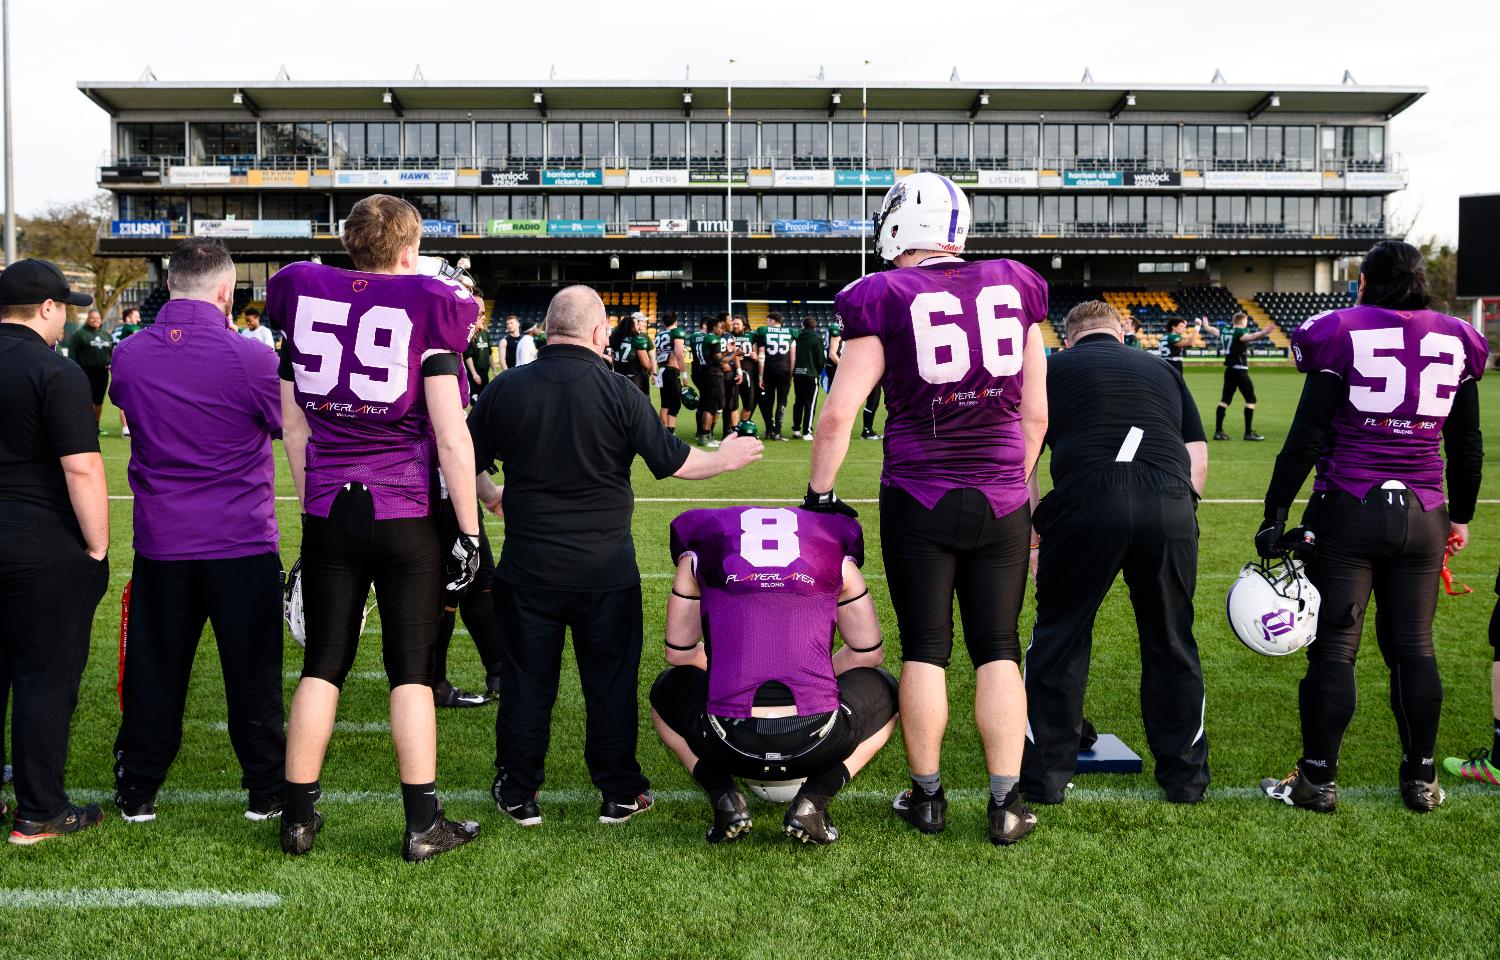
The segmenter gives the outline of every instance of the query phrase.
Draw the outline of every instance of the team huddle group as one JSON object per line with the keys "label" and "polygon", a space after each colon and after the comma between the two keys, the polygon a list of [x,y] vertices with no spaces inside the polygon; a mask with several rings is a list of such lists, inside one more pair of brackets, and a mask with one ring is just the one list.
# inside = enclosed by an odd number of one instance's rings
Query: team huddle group
{"label": "team huddle group", "polygon": [[[1037,326],[1047,320],[1046,281],[1014,260],[961,260],[970,212],[964,193],[943,176],[919,172],[892,187],[875,222],[876,252],[889,266],[838,293],[835,325],[789,330],[774,312],[757,332],[726,314],[686,334],[665,314],[653,345],[630,317],[613,326],[595,290],[568,286],[548,306],[545,347],[471,394],[464,358],[483,307],[468,273],[419,254],[421,215],[403,199],[377,194],[355,204],[341,238],[355,269],[296,262],[270,278],[265,315],[287,338],[279,356],[231,331],[235,267],[219,244],[186,240],[169,260],[170,299],[155,321],[114,350],[112,398],[130,420],[135,559],[121,620],[121,725],[114,749],[115,805],[126,822],[148,823],[179,746],[193,650],[210,621],[224,668],[229,730],[252,820],[278,819],[281,849],[306,855],[323,827],[320,774],[374,589],[405,818],[402,856],[419,862],[473,841],[480,823],[447,818],[438,795],[435,708],[454,695],[442,667],[457,610],[475,636],[497,697],[495,803],[504,821],[535,827],[565,636],[571,633],[587,717],[585,756],[605,824],[623,823],[651,809],[654,796],[636,758],[643,602],[631,528],[631,463],[639,456],[657,479],[701,480],[754,465],[765,449],[733,412],[760,410],[767,439],[780,439],[789,385],[798,386],[791,433],[813,439],[809,482],[801,505],[693,509],[672,520],[663,671],[650,690],[650,714],[657,732],[708,797],[711,844],[738,840],[753,824],[741,786],[786,803],[782,831],[805,844],[837,840],[830,804],[901,726],[912,780],[892,801],[896,815],[924,834],[944,831],[948,807],[940,771],[956,598],[988,778],[987,836],[1014,845],[1038,825],[1032,805],[1063,803],[1084,733],[1083,698],[1094,612],[1123,569],[1140,624],[1146,734],[1166,801],[1195,804],[1210,788],[1203,683],[1191,627],[1199,500],[1207,470],[1205,434],[1178,366],[1126,345],[1120,317],[1103,302],[1082,303],[1067,316],[1067,350],[1048,359]],[[1340,744],[1354,712],[1354,662],[1371,594],[1401,742],[1400,795],[1409,809],[1429,812],[1444,801],[1433,761],[1442,696],[1431,632],[1444,554],[1466,546],[1481,470],[1477,388],[1489,347],[1471,326],[1428,310],[1424,266],[1414,247],[1383,241],[1364,260],[1359,305],[1309,319],[1291,338],[1307,386],[1267,490],[1265,519],[1255,536],[1263,605],[1239,635],[1257,649],[1297,633],[1309,659],[1301,687],[1302,755],[1292,774],[1261,783],[1272,800],[1332,812]],[[101,807],[71,804],[62,784],[68,733],[96,607],[107,586],[108,510],[86,378],[53,351],[67,306],[81,302],[52,265],[23,260],[0,275],[0,365],[26,363],[30,378],[0,377],[6,409],[37,412],[0,424],[0,496],[10,508],[0,520],[0,647],[15,697],[15,843],[37,843],[99,824]],[[899,633],[900,680],[889,674],[856,511],[833,491],[860,412],[867,437],[881,390],[888,406],[878,513],[885,578]],[[301,559],[281,577],[272,439],[282,439],[302,513]],[[282,614],[306,651],[283,735]],[[1023,678],[1019,621],[1029,570],[1037,576],[1038,623]],[[506,518],[506,538],[496,564],[482,530],[481,507]],[[1479,750],[1451,773],[1494,784],[1493,754]],[[1312,470],[1315,490],[1300,527],[1286,530],[1289,506]],[[677,406],[697,404],[697,446],[676,437]],[[1036,468],[1044,446],[1052,448],[1052,493],[1039,500]],[[838,371],[812,431],[817,378],[835,363]],[[691,354],[693,389],[680,383]]]}

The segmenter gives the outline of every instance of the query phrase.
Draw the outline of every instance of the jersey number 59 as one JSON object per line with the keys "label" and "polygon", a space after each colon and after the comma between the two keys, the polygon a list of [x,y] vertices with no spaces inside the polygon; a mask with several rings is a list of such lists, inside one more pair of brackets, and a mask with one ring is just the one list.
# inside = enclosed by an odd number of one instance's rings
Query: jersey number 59
{"label": "jersey number 59", "polygon": [[[919,375],[930,384],[946,384],[961,380],[973,369],[968,333],[956,323],[933,323],[935,314],[956,317],[963,315],[963,303],[949,291],[927,291],[915,297],[910,308]],[[1020,293],[1011,284],[982,287],[975,300],[982,364],[992,377],[1012,376],[1020,372],[1023,363],[1024,329],[1019,315],[1022,308]],[[947,349],[947,357],[939,357],[943,348]]]}
{"label": "jersey number 59", "polygon": [[[348,388],[362,400],[374,403],[392,403],[402,396],[408,385],[409,347],[414,324],[405,310],[386,306],[374,306],[361,315],[355,323],[354,355],[359,364],[371,370],[383,372],[383,379],[350,370],[347,379]],[[317,357],[320,361],[315,371],[302,363],[293,364],[298,389],[311,396],[326,396],[338,386],[343,370],[344,341],[329,327],[348,328],[352,304],[309,296],[298,296],[292,341],[303,357]]]}

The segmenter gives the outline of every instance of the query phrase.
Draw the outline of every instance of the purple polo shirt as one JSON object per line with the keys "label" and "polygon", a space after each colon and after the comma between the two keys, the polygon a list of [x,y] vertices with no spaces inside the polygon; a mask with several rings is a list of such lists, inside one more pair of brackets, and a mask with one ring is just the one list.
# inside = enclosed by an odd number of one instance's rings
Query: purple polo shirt
{"label": "purple polo shirt", "polygon": [[277,353],[231,330],[222,311],[204,301],[172,300],[162,308],[154,322],[115,347],[110,397],[128,418],[132,440],[128,477],[134,497],[134,549],[146,558],[163,561],[236,558],[278,551],[278,528],[275,515],[273,438],[281,436],[280,386]]}

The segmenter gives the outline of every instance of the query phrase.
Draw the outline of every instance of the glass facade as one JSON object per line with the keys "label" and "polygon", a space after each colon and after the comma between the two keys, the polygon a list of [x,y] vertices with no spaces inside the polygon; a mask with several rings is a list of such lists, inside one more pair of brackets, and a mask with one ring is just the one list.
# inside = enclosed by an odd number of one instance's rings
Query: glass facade
{"label": "glass facade", "polygon": [[328,127],[327,123],[262,123],[261,128],[261,159],[274,167],[282,163],[294,163],[300,160],[317,160],[326,161],[329,155]]}
{"label": "glass facade", "polygon": [[1043,166],[1047,168],[1096,168],[1107,164],[1110,155],[1109,128],[1108,124],[1047,124],[1043,129]]}
{"label": "glass facade", "polygon": [[1250,157],[1253,166],[1258,169],[1311,171],[1316,169],[1316,126],[1264,126],[1258,125],[1251,128],[1249,141]]}
{"label": "glass facade", "polygon": [[180,122],[172,123],[123,123],[118,126],[117,137],[117,159],[119,163],[126,164],[138,163],[153,164],[162,159],[183,163],[186,159],[186,125]]}
{"label": "glass facade", "polygon": [[1124,124],[1116,126],[1114,132],[1114,156],[1120,167],[1131,169],[1176,169],[1179,163],[1179,128],[1175,125]]}
{"label": "glass facade", "polygon": [[1035,169],[1039,162],[1040,127],[1036,124],[1001,124],[975,123],[973,127],[973,152],[976,165],[981,169]]}
{"label": "glass facade", "polygon": [[244,164],[254,160],[257,153],[257,140],[256,123],[195,123],[190,125],[190,155],[192,163],[209,165],[230,164]]}
{"label": "glass facade", "polygon": [[400,124],[395,122],[381,123],[332,123],[332,160],[335,166],[352,166],[395,167],[399,165],[401,154]]}
{"label": "glass facade", "polygon": [[1185,169],[1235,169],[1243,167],[1247,156],[1247,127],[1243,125],[1185,125],[1182,129],[1182,155]]}
{"label": "glass facade", "polygon": [[481,122],[475,124],[475,148],[476,160],[482,168],[508,169],[512,168],[533,169],[541,166],[544,159],[544,125],[538,122],[498,123]]}

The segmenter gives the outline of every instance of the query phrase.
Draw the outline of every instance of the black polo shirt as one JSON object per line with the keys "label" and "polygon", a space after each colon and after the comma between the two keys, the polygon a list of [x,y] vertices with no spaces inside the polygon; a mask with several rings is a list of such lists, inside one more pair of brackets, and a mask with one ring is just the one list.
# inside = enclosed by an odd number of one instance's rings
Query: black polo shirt
{"label": "black polo shirt", "polygon": [[1051,472],[1054,487],[1060,488],[1094,471],[1124,463],[1135,463],[1160,472],[1191,486],[1190,465],[1184,443],[1206,440],[1198,410],[1179,370],[1158,356],[1127,347],[1106,332],[1084,336],[1075,346],[1049,358],[1047,375],[1048,417],[1047,445],[1052,449]]}
{"label": "black polo shirt", "polygon": [[0,499],[0,503],[22,503],[47,508],[61,515],[70,527],[78,527],[59,459],[64,456],[99,451],[98,430],[93,418],[88,378],[77,364],[55,353],[35,331],[19,323],[0,323],[0,412]]}
{"label": "black polo shirt", "polygon": [[664,427],[650,401],[632,381],[611,371],[600,356],[583,347],[555,344],[542,347],[535,362],[505,371],[483,391],[468,420],[479,470],[491,469],[498,460],[504,470],[505,539],[496,575],[511,584],[566,591],[603,591],[623,589],[640,583],[630,526],[634,501],[631,483],[631,462],[639,455],[658,480],[676,473],[687,459],[691,448]]}

